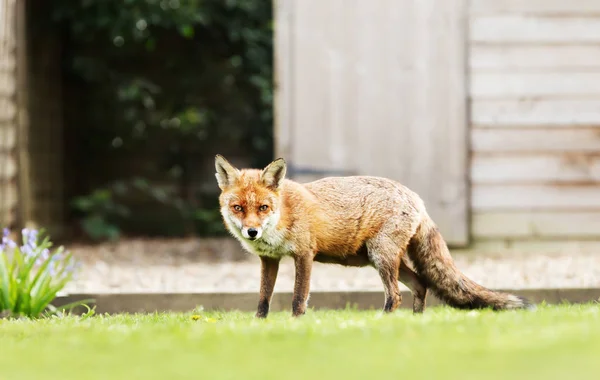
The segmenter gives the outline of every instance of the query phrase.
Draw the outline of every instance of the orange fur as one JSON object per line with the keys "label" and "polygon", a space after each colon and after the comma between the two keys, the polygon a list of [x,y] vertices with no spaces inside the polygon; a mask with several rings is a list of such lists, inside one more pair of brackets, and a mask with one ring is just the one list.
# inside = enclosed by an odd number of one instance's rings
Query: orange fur
{"label": "orange fur", "polygon": [[[330,177],[304,184],[285,179],[286,165],[283,159],[276,160],[262,170],[252,169],[237,170],[221,156],[217,156],[215,163],[217,171],[216,177],[222,191],[219,198],[224,223],[245,249],[263,258],[260,301],[257,316],[266,317],[280,259],[286,256],[294,258],[296,273],[293,304],[293,316],[305,314],[313,261],[351,266],[372,266],[379,272],[385,291],[385,311],[390,312],[396,309],[401,302],[398,280],[407,285],[414,295],[413,311],[423,312],[428,287],[450,305],[460,308],[490,307],[500,309],[528,307],[528,303],[520,297],[490,291],[466,278],[454,265],[442,237],[428,215],[423,202],[418,195],[399,183],[385,178],[365,176],[341,177]],[[410,259],[415,265],[416,271],[412,269]]]}

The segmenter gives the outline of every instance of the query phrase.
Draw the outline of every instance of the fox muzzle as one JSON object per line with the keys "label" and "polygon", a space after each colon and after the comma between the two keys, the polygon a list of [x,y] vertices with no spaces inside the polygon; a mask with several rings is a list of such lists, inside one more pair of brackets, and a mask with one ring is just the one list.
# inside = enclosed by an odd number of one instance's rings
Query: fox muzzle
{"label": "fox muzzle", "polygon": [[255,240],[261,237],[262,233],[262,229],[261,228],[251,227],[243,227],[242,229],[242,233],[243,237],[249,240]]}

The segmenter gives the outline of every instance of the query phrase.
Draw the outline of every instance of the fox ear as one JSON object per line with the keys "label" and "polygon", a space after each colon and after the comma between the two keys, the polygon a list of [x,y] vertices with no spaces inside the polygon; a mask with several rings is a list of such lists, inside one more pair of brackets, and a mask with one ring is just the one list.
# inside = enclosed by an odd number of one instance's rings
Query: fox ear
{"label": "fox ear", "polygon": [[216,155],[215,159],[216,177],[219,187],[223,190],[232,185],[237,179],[239,175],[239,171],[227,161],[224,157],[220,155]]}
{"label": "fox ear", "polygon": [[286,172],[286,163],[283,158],[279,158],[269,164],[263,171],[261,175],[261,179],[264,184],[268,187],[273,189],[277,189],[280,185],[285,176]]}

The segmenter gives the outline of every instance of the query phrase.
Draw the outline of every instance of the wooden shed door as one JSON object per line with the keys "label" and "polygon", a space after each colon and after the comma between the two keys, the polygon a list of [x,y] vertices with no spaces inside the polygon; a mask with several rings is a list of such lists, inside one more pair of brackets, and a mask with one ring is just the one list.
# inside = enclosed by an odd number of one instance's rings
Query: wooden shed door
{"label": "wooden shed door", "polygon": [[290,165],[290,176],[300,182],[331,175],[356,174],[384,176],[399,181],[418,193],[425,201],[429,212],[450,245],[462,246],[468,243],[468,209],[466,85],[466,0],[275,0],[276,142],[277,154],[286,158]]}

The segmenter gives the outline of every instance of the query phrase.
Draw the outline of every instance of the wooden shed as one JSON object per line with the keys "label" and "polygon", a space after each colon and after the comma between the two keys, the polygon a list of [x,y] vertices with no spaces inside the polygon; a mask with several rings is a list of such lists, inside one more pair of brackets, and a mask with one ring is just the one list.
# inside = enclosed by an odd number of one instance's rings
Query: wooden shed
{"label": "wooden shed", "polygon": [[542,249],[549,250],[570,248],[599,250],[600,232],[600,0],[376,0],[276,0],[276,154],[289,158],[292,176],[300,180],[345,173],[383,175],[400,181],[420,193],[451,247]]}

